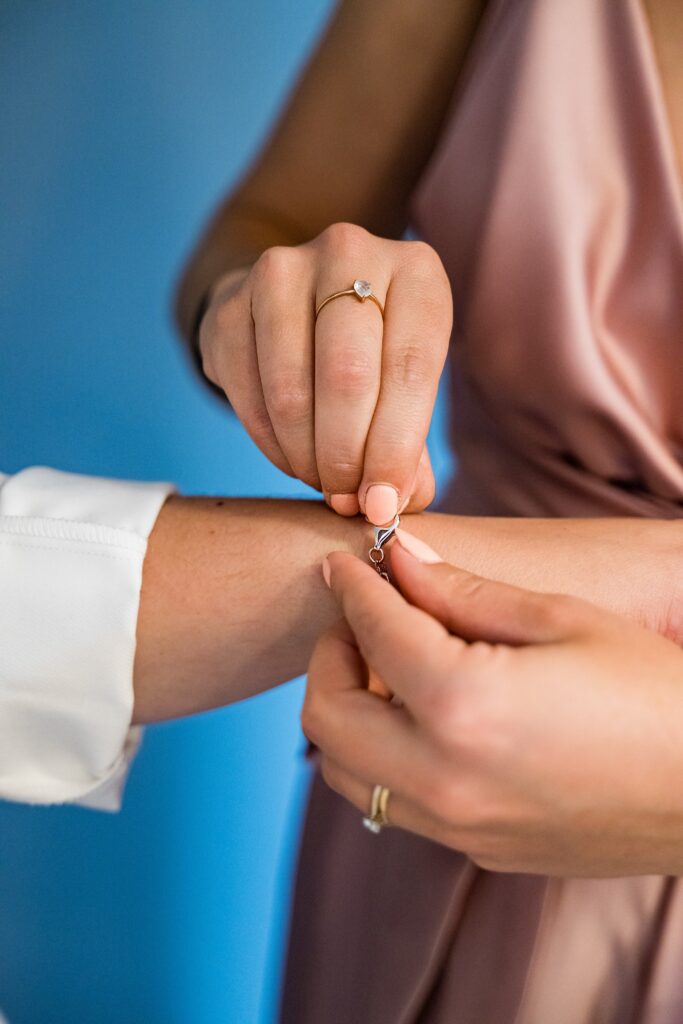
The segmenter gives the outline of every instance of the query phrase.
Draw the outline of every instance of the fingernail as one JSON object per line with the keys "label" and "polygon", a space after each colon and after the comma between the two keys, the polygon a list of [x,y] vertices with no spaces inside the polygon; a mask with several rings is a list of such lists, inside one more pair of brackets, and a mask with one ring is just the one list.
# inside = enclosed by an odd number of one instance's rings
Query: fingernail
{"label": "fingernail", "polygon": [[445,560],[422,540],[407,532],[403,528],[399,528],[395,534],[396,540],[401,547],[420,561],[427,564],[435,564],[443,562]]}
{"label": "fingernail", "polygon": [[322,562],[322,572],[325,582],[329,588],[331,586],[331,567],[328,559],[326,555]]}
{"label": "fingernail", "polygon": [[367,518],[373,525],[381,526],[390,522],[396,517],[398,506],[398,493],[394,487],[384,484],[376,484],[368,488],[365,499],[365,514]]}
{"label": "fingernail", "polygon": [[334,494],[330,495],[330,505],[339,515],[351,517],[357,515],[359,511],[359,503],[356,493],[352,494]]}

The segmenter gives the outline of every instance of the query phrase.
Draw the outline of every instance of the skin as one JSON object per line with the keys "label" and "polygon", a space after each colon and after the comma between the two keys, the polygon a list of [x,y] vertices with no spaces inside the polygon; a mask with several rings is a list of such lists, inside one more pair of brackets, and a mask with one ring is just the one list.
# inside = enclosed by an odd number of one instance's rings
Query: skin
{"label": "skin", "polygon": [[[178,321],[189,339],[200,302],[207,293],[211,298],[198,333],[204,374],[223,391],[254,441],[276,465],[322,491],[339,513],[352,516],[360,509],[378,524],[392,518],[396,508],[424,509],[433,497],[433,478],[424,443],[451,330],[451,292],[437,253],[422,242],[400,241],[408,223],[408,199],[439,134],[455,82],[486,4],[480,0],[410,0],[400,4],[377,0],[370,16],[362,0],[348,0],[340,6],[257,162],[217,213],[192,256],[178,290]],[[386,307],[384,325],[374,304],[345,297],[326,305],[316,325],[313,314],[319,300],[358,279],[367,278]],[[373,484],[392,489],[372,494],[384,500],[365,502]],[[410,65],[410,76],[397,71]]]}
{"label": "skin", "polygon": [[[425,509],[433,497],[433,477],[424,443],[451,328],[450,291],[438,256],[428,245],[400,240],[408,224],[408,200],[436,142],[454,89],[487,4],[484,0],[376,0],[371,19],[362,0],[341,3],[257,161],[216,213],[189,261],[178,290],[177,315],[182,332],[198,349],[205,376],[226,396],[256,444],[282,470],[321,490],[338,513],[354,516],[359,509],[377,524],[393,517],[394,508]],[[680,58],[683,18],[678,0],[644,0],[643,8],[654,46],[679,164],[683,168],[683,75]],[[383,325],[375,306],[347,298],[329,304],[316,325],[313,312],[321,299],[358,278],[369,279],[388,310]],[[194,339],[197,312],[206,297],[209,301]],[[391,490],[376,491],[368,506],[368,489],[375,484]]]}
{"label": "skin", "polygon": [[[277,466],[324,490],[325,500],[347,517],[361,510],[378,522],[390,506],[368,500],[372,485],[390,485],[398,506],[418,511],[431,501],[433,482],[424,441],[450,327],[451,306],[439,260],[427,247],[400,240],[408,223],[408,199],[433,148],[486,3],[446,0],[377,0],[370,18],[361,0],[346,0],[339,8],[260,157],[215,216],[194,252],[179,287],[177,310],[182,331],[191,340],[200,307],[206,300],[198,331],[199,354],[206,374],[225,394],[252,437]],[[518,716],[498,717],[518,740],[535,699],[544,694],[539,680],[557,679],[559,714],[546,705],[535,736],[537,761],[512,757],[505,763],[509,802],[502,779],[488,790],[489,829],[480,829],[481,849],[464,845],[485,863],[562,873],[668,870],[670,842],[680,838],[678,817],[663,806],[661,792],[675,791],[680,765],[670,752],[665,724],[673,711],[671,644],[609,619],[589,605],[561,606],[555,598],[528,599],[558,618],[558,633],[540,643],[535,627],[517,644],[498,644],[495,629],[500,610],[519,628],[529,619],[526,599],[506,591],[508,602],[484,604],[481,626],[482,662],[495,663],[520,700]],[[166,565],[165,584],[197,622],[208,600],[217,600],[223,642],[207,643],[208,657],[187,634],[183,654],[170,627],[181,625],[176,605],[165,608],[168,620],[151,629],[153,653],[166,669],[167,691],[158,704],[150,697],[144,635],[137,670],[141,719],[191,711],[245,695],[244,666],[254,677],[254,690],[302,670],[315,634],[333,612],[297,562],[310,569],[311,535],[324,521],[315,519],[311,533],[286,530],[276,548],[247,515],[240,526],[260,544],[253,559],[234,540],[229,584],[216,571],[221,552],[205,564],[189,525],[182,526],[184,566]],[[653,522],[567,523],[476,521],[469,536],[461,518],[415,516],[409,528],[435,534],[445,556],[466,568],[546,593],[558,590],[592,600],[680,640],[680,536],[677,527]],[[683,27],[679,0],[644,0],[643,9],[652,37],[679,170],[683,167],[683,85],[680,56]],[[612,773],[619,756],[607,763],[604,737],[628,760],[612,729],[616,692],[624,703],[624,736],[633,738],[638,709],[647,726],[637,748],[653,787],[646,792],[634,785],[634,807]],[[340,298],[314,323],[315,302],[358,277],[369,278],[388,309],[383,325],[373,305]],[[594,822],[571,804],[571,759],[578,749],[588,768],[585,793],[603,785]],[[556,733],[564,757],[542,802],[538,766],[547,752],[539,737]],[[431,807],[442,841],[461,844],[457,814]],[[160,596],[151,567],[143,593],[143,612],[153,626]],[[607,828],[604,850],[594,836],[585,856],[575,841],[582,813],[587,829]],[[296,613],[268,599],[273,563],[288,600],[295,592]],[[643,852],[643,837],[660,836],[662,857],[655,865]],[[452,765],[427,727],[422,737],[445,771]],[[349,796],[367,809],[369,775]],[[596,715],[590,729],[570,711],[586,704]],[[249,620],[238,630],[243,613],[234,611],[246,591],[251,602]],[[652,682],[661,699],[644,707],[643,680]],[[336,646],[338,668],[349,669],[345,647]],[[526,798],[527,817],[509,810]],[[414,807],[423,809],[424,792],[413,795]],[[405,824],[425,831],[417,819]]]}
{"label": "skin", "polygon": [[[194,713],[240,700],[304,673],[319,635],[339,617],[339,610],[321,577],[320,563],[329,550],[340,549],[366,558],[373,532],[359,519],[344,519],[319,502],[192,498],[175,496],[166,502],[152,532],[144,565],[134,677],[135,722],[148,722]],[[496,520],[423,513],[404,517],[405,528],[466,569],[544,592],[562,591],[589,599],[683,643],[683,582],[679,568],[683,546],[683,527],[674,521],[648,525],[637,520]]]}
{"label": "skin", "polygon": [[[392,790],[387,811],[392,823],[464,852],[487,870],[593,877],[683,873],[683,819],[678,782],[683,776],[683,651],[669,640],[572,596],[539,594],[478,577],[446,563],[424,564],[396,545],[392,552],[392,570],[402,593],[387,585],[357,558],[337,552],[329,558],[331,587],[344,617],[322,637],[312,658],[302,719],[305,732],[321,751],[322,771],[327,783],[367,814],[373,785],[378,782]],[[389,681],[400,706],[367,689],[368,670]]]}
{"label": "skin", "polygon": [[[426,507],[434,496],[434,481],[425,445],[440,376],[447,353],[452,321],[450,286],[436,252],[424,243],[383,240],[352,224],[334,224],[304,246],[268,248],[247,274],[231,275],[221,283],[203,321],[199,339],[205,375],[223,390],[253,440],[277,467],[327,494],[337,512],[354,515],[361,507],[377,525],[392,519],[398,510]],[[316,321],[314,311],[319,301],[356,277],[351,268],[368,278],[386,306],[385,320],[374,303],[347,296],[327,304]],[[390,488],[392,498],[387,490],[367,493],[372,486]]]}

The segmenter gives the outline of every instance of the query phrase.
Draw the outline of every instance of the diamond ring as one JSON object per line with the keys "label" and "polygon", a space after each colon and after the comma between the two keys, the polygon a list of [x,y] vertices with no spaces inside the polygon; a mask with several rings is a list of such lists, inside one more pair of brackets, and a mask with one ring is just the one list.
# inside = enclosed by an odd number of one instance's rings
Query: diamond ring
{"label": "diamond ring", "polygon": [[325,305],[333,300],[342,296],[348,295],[355,296],[360,302],[364,302],[369,299],[376,305],[384,318],[384,307],[380,300],[374,293],[371,284],[366,280],[356,279],[351,288],[338,291],[328,296],[319,303],[314,314],[316,319]]}
{"label": "diamond ring", "polygon": [[375,834],[379,834],[384,826],[390,825],[387,815],[387,807],[390,794],[390,790],[386,787],[377,784],[373,789],[371,803],[371,810],[369,816],[363,817],[362,822],[365,827]]}

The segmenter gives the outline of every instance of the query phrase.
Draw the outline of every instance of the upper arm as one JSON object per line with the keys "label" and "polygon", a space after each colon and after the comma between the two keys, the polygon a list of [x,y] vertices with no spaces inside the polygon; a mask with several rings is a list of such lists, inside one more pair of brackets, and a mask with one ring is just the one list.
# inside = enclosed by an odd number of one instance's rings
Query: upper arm
{"label": "upper arm", "polygon": [[360,224],[378,236],[400,238],[406,227],[410,194],[433,149],[463,62],[488,0],[372,0],[342,0],[256,161],[203,233],[182,275],[177,292],[176,312],[181,331],[189,339],[193,338],[202,298],[224,272],[251,264],[264,250],[276,244],[296,245],[312,239],[332,223],[344,221]]}
{"label": "upper arm", "polygon": [[361,224],[378,234],[397,237],[404,230],[408,197],[433,147],[461,67],[487,0],[374,0],[372,6],[361,0],[343,0],[311,58],[261,154],[231,200],[232,205],[266,212],[300,241],[313,237],[332,222],[346,220]]}

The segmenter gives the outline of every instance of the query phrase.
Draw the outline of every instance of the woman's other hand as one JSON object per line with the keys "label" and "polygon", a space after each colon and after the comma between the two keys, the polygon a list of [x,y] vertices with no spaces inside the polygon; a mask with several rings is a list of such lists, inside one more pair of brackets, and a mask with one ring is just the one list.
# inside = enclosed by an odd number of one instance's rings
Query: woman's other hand
{"label": "woman's other hand", "polygon": [[[386,240],[350,223],[333,224],[308,244],[268,248],[250,270],[233,271],[218,281],[200,327],[199,344],[205,375],[223,391],[254,442],[277,467],[323,492],[328,503],[341,514],[354,515],[360,510],[377,526],[391,520],[398,510],[420,511],[433,499],[434,481],[426,446],[426,438],[451,332],[452,310],[450,287],[440,259],[432,248],[422,242]],[[376,304],[348,295],[326,304],[315,321],[315,308],[331,293],[352,287],[355,279],[367,280],[385,308],[384,321]]]}
{"label": "woman's other hand", "polygon": [[[323,773],[329,784],[367,814],[375,783],[391,789],[388,813],[391,822],[464,852],[486,869],[572,876],[618,876],[632,874],[680,874],[683,869],[683,653],[665,638],[577,598],[534,593],[477,577],[445,563],[426,564],[394,545],[391,567],[404,597],[353,556],[336,553],[330,556],[331,586],[346,620],[323,636],[312,658],[302,719],[305,732],[322,751]],[[403,703],[398,707],[366,690],[367,667],[386,682]]]}

